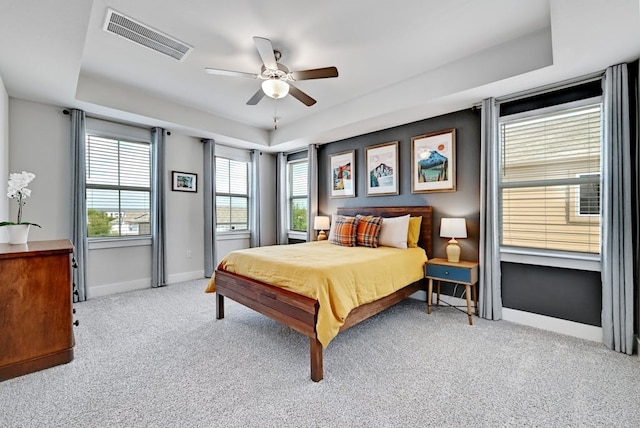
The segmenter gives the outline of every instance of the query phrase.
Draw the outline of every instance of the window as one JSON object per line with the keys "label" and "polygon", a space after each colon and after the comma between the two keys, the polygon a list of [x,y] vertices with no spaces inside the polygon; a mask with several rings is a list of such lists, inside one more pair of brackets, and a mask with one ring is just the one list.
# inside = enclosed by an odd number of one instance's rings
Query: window
{"label": "window", "polygon": [[244,231],[248,230],[249,211],[248,174],[249,163],[220,157],[216,157],[215,185],[216,191],[216,231],[235,231],[240,230]]}
{"label": "window", "polygon": [[293,231],[303,232],[307,232],[308,182],[308,162],[306,159],[299,161],[292,161],[288,163],[288,174],[289,214],[289,229]]}
{"label": "window", "polygon": [[86,191],[88,238],[150,235],[150,182],[151,168],[150,143],[129,141],[87,134],[86,139]]}
{"label": "window", "polygon": [[557,106],[553,111],[541,110],[514,117],[503,117],[500,123],[501,163],[499,183],[502,221],[501,242],[502,246],[511,246],[598,254],[600,250],[600,164],[601,142],[601,103],[594,104],[592,99],[590,104]]}

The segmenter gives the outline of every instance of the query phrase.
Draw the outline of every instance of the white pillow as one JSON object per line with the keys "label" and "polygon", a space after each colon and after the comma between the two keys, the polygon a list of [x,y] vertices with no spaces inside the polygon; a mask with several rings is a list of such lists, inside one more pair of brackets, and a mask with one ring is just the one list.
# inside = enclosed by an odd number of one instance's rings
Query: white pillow
{"label": "white pillow", "polygon": [[383,218],[378,240],[378,246],[386,246],[399,248],[403,249],[407,249],[407,239],[410,215],[409,213],[408,215],[397,217]]}

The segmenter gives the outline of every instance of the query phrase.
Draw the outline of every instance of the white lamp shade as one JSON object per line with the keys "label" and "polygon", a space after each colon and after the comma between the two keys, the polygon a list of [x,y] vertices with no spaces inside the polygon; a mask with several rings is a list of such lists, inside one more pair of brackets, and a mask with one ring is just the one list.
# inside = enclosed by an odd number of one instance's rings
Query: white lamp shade
{"label": "white lamp shade", "polygon": [[457,238],[467,238],[467,234],[466,223],[464,218],[442,218],[441,221],[440,237]]}
{"label": "white lamp shade", "polygon": [[316,216],[314,220],[314,230],[326,230],[330,229],[330,220],[328,216]]}
{"label": "white lamp shade", "polygon": [[271,78],[262,82],[262,88],[265,94],[270,97],[276,99],[282,98],[288,94],[289,90],[289,85],[285,82],[279,79]]}

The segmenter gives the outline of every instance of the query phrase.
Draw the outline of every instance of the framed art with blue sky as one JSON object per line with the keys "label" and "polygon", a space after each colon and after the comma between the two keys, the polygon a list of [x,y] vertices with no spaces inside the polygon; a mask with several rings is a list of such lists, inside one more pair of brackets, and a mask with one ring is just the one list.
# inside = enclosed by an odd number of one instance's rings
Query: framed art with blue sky
{"label": "framed art with blue sky", "polygon": [[367,186],[367,196],[392,195],[397,195],[399,190],[398,181],[399,176],[398,163],[398,141],[372,146],[366,148]]}
{"label": "framed art with blue sky", "polygon": [[412,193],[439,192],[450,192],[456,190],[455,147],[455,128],[418,136],[412,138],[412,169]]}

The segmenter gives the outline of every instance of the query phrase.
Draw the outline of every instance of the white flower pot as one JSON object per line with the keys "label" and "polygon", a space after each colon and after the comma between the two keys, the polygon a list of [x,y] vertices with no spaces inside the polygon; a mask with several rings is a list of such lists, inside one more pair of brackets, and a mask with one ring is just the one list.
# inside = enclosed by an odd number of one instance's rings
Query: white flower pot
{"label": "white flower pot", "polygon": [[12,225],[4,226],[8,229],[9,241],[10,244],[23,244],[27,243],[30,226],[29,224],[21,224],[17,225]]}

